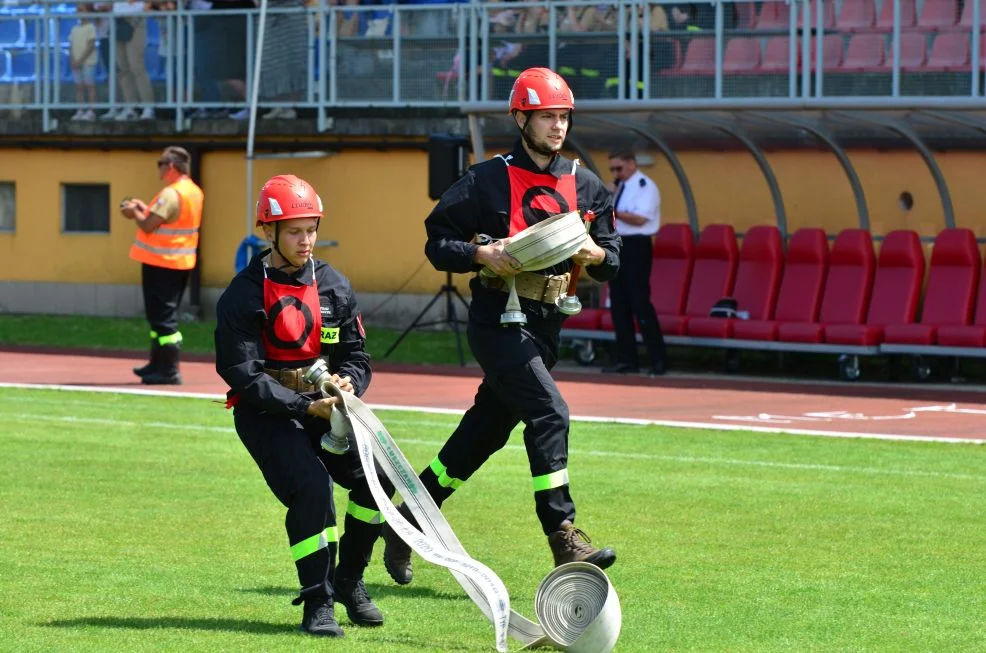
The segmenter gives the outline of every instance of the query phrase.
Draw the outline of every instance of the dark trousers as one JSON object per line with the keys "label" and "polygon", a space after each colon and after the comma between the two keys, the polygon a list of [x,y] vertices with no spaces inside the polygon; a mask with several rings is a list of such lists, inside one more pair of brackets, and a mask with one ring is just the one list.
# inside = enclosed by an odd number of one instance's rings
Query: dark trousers
{"label": "dark trousers", "polygon": [[665,360],[665,345],[656,313],[650,298],[650,279],[652,264],[652,241],[650,236],[622,236],[621,262],[617,277],[609,282],[611,311],[616,339],[616,359],[618,363],[637,366],[638,362],[634,323],[635,318],[647,350],[651,365],[657,365]]}
{"label": "dark trousers", "polygon": [[[525,423],[524,438],[532,478],[567,469],[569,410],[549,372],[557,361],[557,342],[535,337],[527,330],[519,327],[481,326],[471,321],[468,327],[468,337],[472,351],[485,374],[475,397],[474,403],[438,454],[448,476],[465,481],[484,464],[489,457],[505,445],[513,428],[520,422]],[[556,531],[564,520],[575,521],[575,507],[567,485],[535,492],[536,513],[546,534]],[[420,475],[422,482],[439,505],[452,494],[452,490],[441,486],[434,472],[429,467]]]}
{"label": "dark trousers", "polygon": [[146,317],[152,331],[158,332],[158,336],[165,336],[177,333],[179,324],[178,310],[191,270],[175,270],[151,265],[144,263],[142,267],[142,287]]}
{"label": "dark trousers", "polygon": [[[302,421],[258,412],[250,407],[237,407],[234,412],[234,424],[239,437],[261,471],[267,484],[275,496],[287,509],[285,524],[290,546],[320,533],[326,528],[335,526],[337,522],[333,500],[333,481],[350,491],[349,500],[365,508],[376,509],[376,503],[369,489],[354,443],[346,454],[330,454],[320,448],[320,437],[329,429],[326,421],[312,417]],[[343,534],[338,544],[339,559],[338,574],[350,578],[359,578],[368,564],[374,543],[379,535],[381,525],[368,523],[347,514]],[[327,582],[330,587],[336,572],[335,560],[336,544],[295,561],[301,588],[310,588]],[[377,466],[377,472],[385,491],[392,496],[393,487]]]}

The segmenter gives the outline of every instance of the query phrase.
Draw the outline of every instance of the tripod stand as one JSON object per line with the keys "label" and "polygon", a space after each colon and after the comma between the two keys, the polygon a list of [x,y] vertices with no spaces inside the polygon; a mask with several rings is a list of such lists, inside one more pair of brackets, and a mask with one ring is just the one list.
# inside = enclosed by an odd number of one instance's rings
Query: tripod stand
{"label": "tripod stand", "polygon": [[[442,324],[450,326],[455,333],[460,365],[464,366],[465,362],[459,325],[467,323],[457,318],[453,298],[457,298],[468,311],[469,305],[452,283],[452,276],[451,272],[446,272],[446,279],[445,283],[414,320],[401,334],[385,353],[383,358],[387,358],[410,332],[416,328],[420,328]],[[420,322],[436,302],[443,297],[445,298],[445,319],[427,322]]]}

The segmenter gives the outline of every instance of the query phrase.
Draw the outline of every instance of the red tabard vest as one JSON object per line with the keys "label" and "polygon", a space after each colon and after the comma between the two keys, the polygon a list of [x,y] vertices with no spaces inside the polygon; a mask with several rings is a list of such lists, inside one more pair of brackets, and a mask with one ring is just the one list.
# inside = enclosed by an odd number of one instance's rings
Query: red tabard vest
{"label": "red tabard vest", "polygon": [[558,178],[551,174],[533,172],[516,167],[505,161],[507,166],[511,197],[509,233],[509,237],[551,216],[578,210],[574,164],[572,174],[565,174]]}
{"label": "red tabard vest", "polygon": [[265,275],[264,286],[264,307],[268,317],[263,333],[267,361],[312,361],[320,355],[321,347],[321,314],[317,285],[313,275],[312,285],[296,286],[277,283]]}

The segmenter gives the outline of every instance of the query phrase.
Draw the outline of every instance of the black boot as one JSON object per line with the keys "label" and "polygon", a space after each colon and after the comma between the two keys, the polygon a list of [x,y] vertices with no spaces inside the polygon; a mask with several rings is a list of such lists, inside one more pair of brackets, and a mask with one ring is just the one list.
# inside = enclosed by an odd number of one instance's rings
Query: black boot
{"label": "black boot", "polygon": [[372,601],[367,592],[362,578],[354,579],[342,577],[337,577],[334,586],[335,599],[345,606],[348,618],[356,625],[367,626],[379,626],[383,624],[384,618],[382,613]]}
{"label": "black boot", "polygon": [[179,371],[180,346],[175,344],[162,345],[159,349],[159,365],[157,369],[147,374],[142,377],[142,383],[150,385],[179,385],[183,383]]}
{"label": "black boot", "polygon": [[[412,581],[413,573],[411,557],[412,549],[393,530],[387,522],[381,528],[381,535],[385,542],[385,546],[383,558],[385,567],[392,579],[399,585],[406,585]],[[416,521],[411,514],[407,504],[402,504],[397,510],[413,525],[417,526]]]}
{"label": "black boot", "polygon": [[306,633],[318,636],[333,637],[343,637],[344,633],[335,618],[333,597],[329,596],[324,584],[303,589],[298,597],[292,601],[293,606],[304,602],[303,617],[300,630]]}
{"label": "black boot", "polygon": [[150,356],[149,363],[143,366],[133,368],[134,374],[140,377],[156,372],[160,364],[160,346],[156,338],[151,340]]}

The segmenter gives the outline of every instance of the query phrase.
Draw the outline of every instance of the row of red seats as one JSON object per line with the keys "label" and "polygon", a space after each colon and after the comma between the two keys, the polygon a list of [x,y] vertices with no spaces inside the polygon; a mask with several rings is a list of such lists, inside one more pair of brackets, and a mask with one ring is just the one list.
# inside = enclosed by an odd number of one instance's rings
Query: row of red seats
{"label": "row of red seats", "polygon": [[[822,6],[822,24],[824,28],[847,32],[874,31],[889,31],[893,30],[894,14],[893,0],[883,0],[878,11],[876,0],[842,0],[840,10],[836,11],[834,0],[824,0]],[[900,0],[900,21],[903,30],[916,29],[927,31],[941,31],[972,28],[975,0],[964,0],[960,13],[958,0],[924,0],[919,14],[916,0]],[[736,3],[740,27],[756,29],[788,29],[790,24],[790,5],[783,2],[765,2],[758,14],[751,3]],[[810,6],[811,26],[817,26],[817,0],[813,0]],[[981,9],[981,23],[986,22],[986,0],[979,0]],[[799,27],[804,22],[799,14]]]}
{"label": "row of red seats", "polygon": [[[901,33],[900,56],[901,70],[905,72],[971,72],[971,40],[969,34],[957,32],[940,33],[934,36],[930,47],[931,34],[919,32]],[[841,35],[828,35],[823,38],[822,64],[825,71],[853,73],[865,72],[888,73],[892,71],[892,45],[889,37],[883,34],[853,34],[846,39]],[[790,38],[784,36],[768,37],[764,46],[758,37],[733,37],[726,44],[723,56],[723,71],[729,75],[787,73],[790,69]],[[677,64],[662,72],[667,75],[713,75],[715,71],[715,40],[711,37],[699,37],[691,40],[687,45],[684,57],[676,56]],[[982,35],[979,48],[980,71],[986,70],[986,35]],[[816,40],[812,39],[810,45],[810,66],[817,70],[817,51]],[[795,47],[797,70],[801,69],[801,43],[798,39]]]}
{"label": "row of red seats", "polygon": [[[919,236],[909,229],[888,232],[876,257],[870,232],[860,229],[847,229],[838,234],[830,250],[824,229],[802,228],[792,235],[785,255],[778,228],[761,225],[748,230],[739,249],[733,228],[728,225],[710,225],[702,230],[697,245],[688,224],[662,225],[655,240],[651,282],[652,300],[665,336],[710,339],[734,340],[825,345],[846,345],[875,348],[885,343],[972,348],[986,348],[986,278],[983,274],[983,259],[972,230],[961,228],[943,230],[934,241],[921,318],[917,319],[925,276],[925,260]],[[565,321],[565,329],[604,333],[613,331],[608,308],[589,308]],[[749,312],[749,320],[709,317],[711,307],[723,297],[734,297],[740,310]]]}

